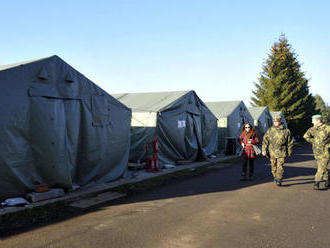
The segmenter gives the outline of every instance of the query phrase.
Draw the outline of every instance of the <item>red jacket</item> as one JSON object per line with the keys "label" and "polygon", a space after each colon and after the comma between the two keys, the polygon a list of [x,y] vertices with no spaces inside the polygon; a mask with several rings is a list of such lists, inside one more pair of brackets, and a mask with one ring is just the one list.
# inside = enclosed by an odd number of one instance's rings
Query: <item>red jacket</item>
{"label": "red jacket", "polygon": [[246,155],[249,158],[255,158],[255,153],[253,147],[253,145],[259,143],[259,139],[258,139],[257,135],[256,135],[251,138],[252,140],[250,144],[248,141],[248,139],[245,133],[243,132],[239,137],[238,139],[240,144],[244,144],[244,151],[242,155],[242,156]]}

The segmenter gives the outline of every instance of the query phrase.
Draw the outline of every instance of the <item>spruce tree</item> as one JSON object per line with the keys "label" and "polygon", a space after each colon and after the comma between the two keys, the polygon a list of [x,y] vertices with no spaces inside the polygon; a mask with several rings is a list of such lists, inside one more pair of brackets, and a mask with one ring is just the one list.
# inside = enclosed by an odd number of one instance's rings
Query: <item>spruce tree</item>
{"label": "spruce tree", "polygon": [[301,137],[306,129],[311,126],[311,117],[314,113],[314,99],[309,92],[308,81],[305,76],[305,73],[301,71],[301,66],[297,59],[297,56],[289,43],[285,35],[281,35],[278,42],[275,42],[270,51],[266,60],[263,65],[263,70],[255,85],[256,89],[252,91],[254,96],[251,98],[253,106],[267,106],[272,111],[281,111],[284,115],[288,123],[290,129],[296,137]]}
{"label": "spruce tree", "polygon": [[330,122],[330,107],[325,103],[320,95],[316,95],[314,96],[315,106],[315,112],[322,115],[323,117],[323,122],[327,124],[329,124]]}

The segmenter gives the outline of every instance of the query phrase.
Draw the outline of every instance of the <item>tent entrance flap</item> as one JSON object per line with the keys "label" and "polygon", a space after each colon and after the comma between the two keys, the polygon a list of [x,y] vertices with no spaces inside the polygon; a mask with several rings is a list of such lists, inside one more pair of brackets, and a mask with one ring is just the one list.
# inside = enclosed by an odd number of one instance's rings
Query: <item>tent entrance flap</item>
{"label": "tent entrance flap", "polygon": [[184,140],[185,146],[184,155],[184,159],[187,160],[195,161],[197,157],[199,148],[199,141],[197,135],[196,123],[195,116],[192,114],[188,112],[187,114],[186,123],[186,127]]}
{"label": "tent entrance flap", "polygon": [[157,128],[157,135],[159,139],[160,145],[160,161],[163,163],[171,163],[183,160],[194,161],[200,157],[201,158],[205,157],[202,147],[201,126],[201,120],[199,115],[192,114],[188,112],[181,113],[177,115],[170,112],[165,112],[158,117]]}
{"label": "tent entrance flap", "polygon": [[203,160],[207,158],[207,154],[203,148],[203,135],[201,115],[198,116],[194,115],[193,114],[194,130],[194,131],[197,143],[197,153],[196,160]]}
{"label": "tent entrance flap", "polygon": [[75,166],[77,158],[76,146],[78,148],[80,132],[80,115],[74,114],[80,112],[81,106],[80,100],[65,100],[57,98],[37,97],[31,97],[30,106],[30,121],[31,143],[32,153],[35,161],[34,165],[37,173],[41,178],[41,183],[46,182],[50,185],[57,185],[69,189],[72,185],[72,178],[75,173]]}

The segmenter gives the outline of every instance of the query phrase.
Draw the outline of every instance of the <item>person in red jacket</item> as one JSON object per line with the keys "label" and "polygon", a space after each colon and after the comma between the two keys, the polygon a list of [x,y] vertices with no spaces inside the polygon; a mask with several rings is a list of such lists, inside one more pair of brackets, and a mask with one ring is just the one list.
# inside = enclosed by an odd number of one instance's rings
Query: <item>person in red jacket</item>
{"label": "person in red jacket", "polygon": [[247,166],[249,162],[249,175],[248,179],[253,181],[254,165],[254,160],[256,156],[253,146],[254,145],[260,142],[255,129],[250,123],[245,123],[242,128],[242,131],[240,136],[239,136],[238,140],[241,145],[243,150],[242,151],[241,157],[242,161],[242,166],[241,181],[246,180],[247,178]]}

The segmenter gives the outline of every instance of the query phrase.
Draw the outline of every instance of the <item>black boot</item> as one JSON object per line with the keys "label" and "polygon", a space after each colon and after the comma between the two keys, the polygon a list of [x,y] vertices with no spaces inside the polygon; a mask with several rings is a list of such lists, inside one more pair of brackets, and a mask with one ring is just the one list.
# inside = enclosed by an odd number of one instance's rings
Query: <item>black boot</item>
{"label": "black boot", "polygon": [[246,175],[247,174],[243,173],[241,175],[240,181],[246,181],[247,180]]}
{"label": "black boot", "polygon": [[315,181],[314,185],[313,186],[314,191],[315,190],[319,190],[321,188],[319,186],[320,182],[319,181]]}
{"label": "black boot", "polygon": [[249,178],[248,179],[249,181],[253,181],[253,174],[249,174]]}
{"label": "black boot", "polygon": [[274,180],[277,186],[282,186],[282,183],[280,179],[275,178]]}

